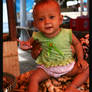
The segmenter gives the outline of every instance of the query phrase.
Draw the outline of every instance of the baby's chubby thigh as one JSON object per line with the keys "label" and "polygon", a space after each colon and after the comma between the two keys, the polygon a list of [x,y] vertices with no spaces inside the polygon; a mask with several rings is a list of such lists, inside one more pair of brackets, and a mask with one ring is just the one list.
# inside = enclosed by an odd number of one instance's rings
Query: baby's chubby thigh
{"label": "baby's chubby thigh", "polygon": [[33,80],[34,80],[39,83],[40,82],[44,80],[49,78],[49,76],[43,69],[39,68],[37,68],[33,73],[31,77],[29,77]]}

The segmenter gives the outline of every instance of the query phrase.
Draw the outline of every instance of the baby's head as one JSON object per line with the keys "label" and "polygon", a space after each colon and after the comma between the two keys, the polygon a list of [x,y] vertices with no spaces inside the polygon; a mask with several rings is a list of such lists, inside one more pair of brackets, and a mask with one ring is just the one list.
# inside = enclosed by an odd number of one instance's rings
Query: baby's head
{"label": "baby's head", "polygon": [[46,36],[49,37],[53,37],[57,35],[60,30],[60,26],[62,23],[63,18],[61,14],[60,13],[60,7],[56,0],[42,0],[36,4],[33,10],[34,25],[34,26]]}
{"label": "baby's head", "polygon": [[[39,9],[40,6],[41,8],[44,7],[49,8],[49,7],[46,6],[50,6],[50,8],[54,7],[55,7],[55,9],[59,10],[57,12],[61,13],[60,12],[60,7],[57,1],[55,0],[40,0],[35,6],[33,10],[33,15],[35,18],[36,13]],[[53,6],[52,7],[52,5],[53,5]],[[44,12],[44,9],[43,10]],[[46,12],[47,12],[47,11],[46,10]]]}

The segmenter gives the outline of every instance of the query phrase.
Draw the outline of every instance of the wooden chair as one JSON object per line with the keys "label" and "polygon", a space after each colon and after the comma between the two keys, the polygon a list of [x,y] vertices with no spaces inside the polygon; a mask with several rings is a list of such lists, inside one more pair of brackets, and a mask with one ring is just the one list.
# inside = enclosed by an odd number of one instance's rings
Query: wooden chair
{"label": "wooden chair", "polygon": [[3,41],[3,72],[7,72],[12,74],[17,77],[18,76],[20,75],[20,71],[18,59],[18,53],[17,40],[16,25],[16,15],[15,17],[16,13],[15,15],[16,11],[15,13],[14,1],[16,0],[6,0],[7,7],[8,13],[8,17],[9,29],[9,33],[4,37],[9,38],[7,42],[7,40],[5,41]]}

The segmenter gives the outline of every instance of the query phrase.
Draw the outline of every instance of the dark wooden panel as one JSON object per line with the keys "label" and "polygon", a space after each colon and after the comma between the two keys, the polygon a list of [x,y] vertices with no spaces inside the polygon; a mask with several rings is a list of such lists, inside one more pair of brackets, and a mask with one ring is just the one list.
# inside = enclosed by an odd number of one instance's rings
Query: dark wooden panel
{"label": "dark wooden panel", "polygon": [[9,27],[9,36],[10,40],[15,41],[17,39],[16,26],[16,14],[14,2],[13,0],[6,0],[7,6],[8,15]]}

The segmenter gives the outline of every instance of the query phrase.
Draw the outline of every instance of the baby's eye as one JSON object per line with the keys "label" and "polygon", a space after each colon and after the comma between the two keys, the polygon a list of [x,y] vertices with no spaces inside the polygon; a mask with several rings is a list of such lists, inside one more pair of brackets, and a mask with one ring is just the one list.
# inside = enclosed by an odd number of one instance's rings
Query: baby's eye
{"label": "baby's eye", "polygon": [[39,18],[39,21],[43,21],[45,19],[43,18]]}
{"label": "baby's eye", "polygon": [[52,19],[56,16],[50,16],[50,19]]}

